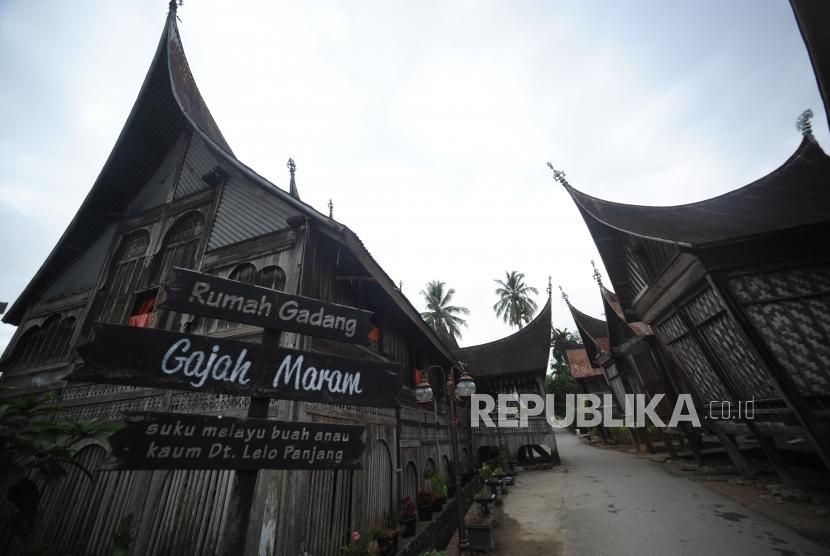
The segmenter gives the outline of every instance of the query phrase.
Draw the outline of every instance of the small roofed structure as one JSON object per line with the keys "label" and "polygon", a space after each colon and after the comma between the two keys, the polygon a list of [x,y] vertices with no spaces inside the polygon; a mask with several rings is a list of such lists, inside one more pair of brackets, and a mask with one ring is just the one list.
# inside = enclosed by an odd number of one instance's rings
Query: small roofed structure
{"label": "small roofed structure", "polygon": [[[548,369],[551,340],[551,297],[537,316],[523,328],[511,335],[495,341],[454,350],[455,357],[464,364],[475,377],[478,393],[491,395],[532,393],[544,396],[544,379]],[[553,430],[543,416],[529,418],[528,428],[490,428],[480,425],[478,429],[473,429],[473,445],[483,459],[499,448],[505,448],[512,457],[517,457],[521,460],[532,459],[533,452],[550,463],[560,463]],[[493,421],[498,418],[493,411]]]}
{"label": "small roofed structure", "polygon": [[[625,394],[630,392],[627,388],[623,377],[611,356],[611,346],[606,322],[581,312],[572,305],[569,300],[565,299],[567,305],[575,322],[578,333],[582,339],[585,352],[592,367],[599,370],[607,385],[607,389],[601,389],[594,379],[592,386],[595,390],[584,393],[612,394],[613,404],[612,412],[617,417],[623,417],[626,411]],[[604,442],[608,440],[604,426],[599,429]],[[635,444],[639,444],[636,435],[632,431],[632,440]],[[606,406],[603,398],[603,407]]]}
{"label": "small roofed structure", "polygon": [[[640,206],[605,201],[576,190],[563,177],[559,178],[583,217],[605,265],[617,296],[609,305],[626,321],[648,324],[695,399],[699,414],[708,415],[712,403],[725,409],[710,421],[736,465],[749,475],[752,471],[739,451],[735,436],[760,448],[785,481],[792,479],[780,452],[796,450],[814,453],[830,468],[830,417],[825,410],[830,393],[830,370],[825,363],[830,355],[830,328],[822,325],[830,316],[830,201],[830,160],[805,125],[801,125],[804,136],[796,151],[775,171],[743,187],[711,199],[678,206]],[[734,415],[737,407],[752,400],[758,409],[752,419]]]}

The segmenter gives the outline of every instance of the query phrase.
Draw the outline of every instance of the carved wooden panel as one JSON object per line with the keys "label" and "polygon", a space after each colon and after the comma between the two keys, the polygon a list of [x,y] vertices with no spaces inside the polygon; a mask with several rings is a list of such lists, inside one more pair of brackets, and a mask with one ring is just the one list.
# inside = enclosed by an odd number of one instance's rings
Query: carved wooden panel
{"label": "carved wooden panel", "polygon": [[689,335],[688,331],[678,316],[673,313],[664,320],[660,322],[653,328],[656,334],[664,344],[674,355],[687,379],[700,396],[703,404],[713,400],[732,400],[726,389],[714,373],[700,348]]}
{"label": "carved wooden panel", "polygon": [[790,376],[797,387],[805,395],[830,395],[830,266],[814,267],[737,276],[728,279],[729,286],[752,324],[763,339],[778,362]]}

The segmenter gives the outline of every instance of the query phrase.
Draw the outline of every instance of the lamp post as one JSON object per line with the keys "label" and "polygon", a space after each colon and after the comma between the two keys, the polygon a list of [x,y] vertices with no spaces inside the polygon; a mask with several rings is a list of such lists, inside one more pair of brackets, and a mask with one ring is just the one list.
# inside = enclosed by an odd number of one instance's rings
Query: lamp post
{"label": "lamp post", "polygon": [[465,509],[459,499],[462,489],[460,466],[459,444],[457,431],[458,423],[455,405],[455,393],[462,397],[468,397],[475,393],[476,386],[474,380],[464,368],[460,367],[462,374],[456,386],[452,371],[455,365],[451,366],[448,374],[440,365],[432,365],[424,371],[421,382],[416,387],[416,398],[419,403],[430,403],[433,399],[433,391],[428,381],[429,371],[434,368],[441,370],[442,374],[446,379],[446,395],[449,413],[450,435],[453,451],[458,529],[458,546],[460,555],[466,554],[469,546],[464,519]]}

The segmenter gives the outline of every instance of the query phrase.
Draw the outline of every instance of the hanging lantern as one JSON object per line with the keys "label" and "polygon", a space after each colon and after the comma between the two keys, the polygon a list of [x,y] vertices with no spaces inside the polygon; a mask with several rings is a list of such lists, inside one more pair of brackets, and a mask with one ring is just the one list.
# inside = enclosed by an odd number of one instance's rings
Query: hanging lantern
{"label": "hanging lantern", "polygon": [[459,380],[456,386],[456,394],[461,397],[468,397],[475,393],[476,387],[473,377],[465,370]]}
{"label": "hanging lantern", "polygon": [[423,373],[421,382],[416,386],[415,392],[416,400],[420,403],[430,403],[433,399],[433,391],[429,383],[425,373]]}

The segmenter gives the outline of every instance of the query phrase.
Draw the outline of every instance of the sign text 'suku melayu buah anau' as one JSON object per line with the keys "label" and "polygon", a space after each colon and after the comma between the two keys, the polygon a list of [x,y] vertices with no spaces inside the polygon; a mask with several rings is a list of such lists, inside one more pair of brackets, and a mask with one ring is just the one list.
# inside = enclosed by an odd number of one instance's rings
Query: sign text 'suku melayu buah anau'
{"label": "sign text 'suku melayu buah anau'", "polygon": [[93,341],[77,348],[86,365],[73,373],[72,380],[248,396],[383,407],[398,407],[397,395],[400,385],[400,364],[381,363],[226,339],[126,326],[97,324]]}
{"label": "sign text 'suku melayu buah anau'", "polygon": [[369,345],[368,336],[372,326],[370,322],[371,312],[306,297],[288,294],[275,290],[189,270],[174,268],[170,272],[159,299],[159,306],[164,309],[205,316],[289,332],[293,332],[364,345]]}
{"label": "sign text 'suku melayu buah anau'", "polygon": [[365,426],[278,421],[259,419],[245,419],[187,414],[146,412],[124,412],[126,426],[108,437],[113,452],[106,467],[118,469],[231,469],[244,470],[267,469],[361,469],[360,458],[365,446],[361,439]]}

